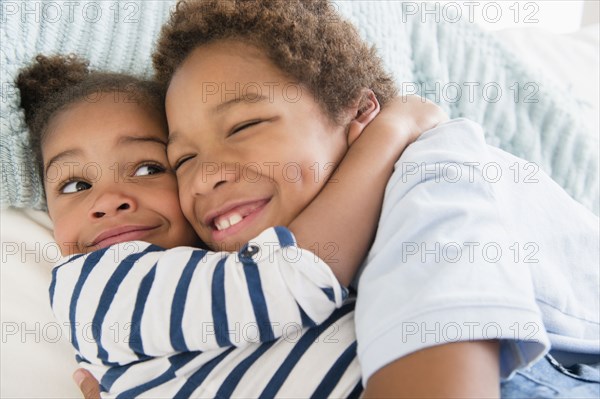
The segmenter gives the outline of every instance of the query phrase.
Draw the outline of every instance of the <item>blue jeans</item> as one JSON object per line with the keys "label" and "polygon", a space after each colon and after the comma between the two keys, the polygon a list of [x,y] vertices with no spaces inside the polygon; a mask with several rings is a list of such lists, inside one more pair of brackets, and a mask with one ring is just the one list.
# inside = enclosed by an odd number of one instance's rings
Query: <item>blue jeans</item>
{"label": "blue jeans", "polygon": [[501,383],[501,398],[596,398],[600,398],[600,364],[591,365],[579,364],[566,368],[548,354],[531,367],[517,372],[510,380]]}

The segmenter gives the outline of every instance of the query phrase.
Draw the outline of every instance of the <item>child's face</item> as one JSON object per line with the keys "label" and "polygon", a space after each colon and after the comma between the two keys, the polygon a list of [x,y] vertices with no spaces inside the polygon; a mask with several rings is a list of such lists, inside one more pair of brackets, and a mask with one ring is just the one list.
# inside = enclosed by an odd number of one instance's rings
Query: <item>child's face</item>
{"label": "child's face", "polygon": [[269,226],[289,224],[318,193],[347,150],[345,128],[333,124],[321,109],[313,94],[306,89],[295,84],[266,58],[260,50],[242,43],[230,41],[220,41],[195,49],[174,75],[167,93],[166,106],[170,133],[168,149],[169,162],[177,171],[182,209],[200,237],[215,250],[234,250]]}
{"label": "child's face", "polygon": [[137,104],[125,102],[125,94],[107,93],[97,102],[82,101],[71,106],[54,117],[50,123],[48,134],[42,146],[45,175],[45,187],[49,214],[54,224],[54,235],[63,255],[88,252],[120,242],[136,240],[143,240],[167,248],[179,245],[193,245],[198,241],[196,236],[181,212],[179,204],[176,178],[170,170],[166,156],[166,127],[161,117]]}

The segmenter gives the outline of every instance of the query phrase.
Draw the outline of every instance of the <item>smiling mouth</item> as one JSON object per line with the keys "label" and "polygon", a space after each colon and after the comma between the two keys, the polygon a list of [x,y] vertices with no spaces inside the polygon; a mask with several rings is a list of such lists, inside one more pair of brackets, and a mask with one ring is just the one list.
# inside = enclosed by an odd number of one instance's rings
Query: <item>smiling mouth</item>
{"label": "smiling mouth", "polygon": [[124,242],[140,240],[146,236],[151,231],[159,227],[157,226],[124,226],[108,230],[102,233],[94,239],[93,243],[88,246],[98,249],[108,247],[108,246]]}
{"label": "smiling mouth", "polygon": [[257,209],[261,208],[270,201],[267,199],[240,206],[233,209],[213,218],[210,225],[212,229],[220,232],[227,230],[243,221],[247,216],[253,214]]}

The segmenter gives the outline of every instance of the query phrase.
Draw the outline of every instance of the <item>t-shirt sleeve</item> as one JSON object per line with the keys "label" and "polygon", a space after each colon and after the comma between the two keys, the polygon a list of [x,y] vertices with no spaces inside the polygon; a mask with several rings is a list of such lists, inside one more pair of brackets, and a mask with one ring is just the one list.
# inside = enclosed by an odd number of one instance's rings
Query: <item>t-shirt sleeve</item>
{"label": "t-shirt sleeve", "polygon": [[499,339],[501,348],[500,360],[503,377],[535,360],[548,349],[548,340],[534,296],[530,272],[527,264],[514,259],[514,245],[523,245],[511,241],[511,232],[504,222],[510,209],[504,209],[499,188],[495,185],[497,168],[486,154],[487,149],[480,126],[466,120],[453,120],[423,134],[421,138],[408,148],[398,162],[387,189],[376,239],[359,281],[356,317],[357,325],[358,352],[365,382],[377,370],[392,361],[424,348],[457,341]]}
{"label": "t-shirt sleeve", "polygon": [[347,294],[327,265],[311,252],[298,248],[291,232],[282,226],[266,230],[235,253],[212,252],[186,247],[180,247],[168,250],[143,242],[122,243],[88,254],[74,256],[55,267],[50,292],[51,304],[58,319],[69,327],[73,345],[84,361],[100,361],[106,365],[126,364],[150,356],[157,356],[180,351],[202,351],[257,342],[269,342],[287,333],[296,334],[301,327],[321,324],[337,308],[341,306]]}

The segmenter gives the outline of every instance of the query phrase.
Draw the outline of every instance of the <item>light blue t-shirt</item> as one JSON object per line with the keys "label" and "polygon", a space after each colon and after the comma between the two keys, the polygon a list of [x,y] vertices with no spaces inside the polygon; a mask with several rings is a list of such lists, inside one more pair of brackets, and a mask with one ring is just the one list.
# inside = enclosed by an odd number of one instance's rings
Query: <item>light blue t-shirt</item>
{"label": "light blue t-shirt", "polygon": [[454,341],[501,339],[501,375],[505,377],[533,362],[550,349],[600,356],[600,327],[599,220],[595,215],[573,200],[536,165],[486,144],[481,126],[467,119],[456,119],[443,124],[425,133],[403,153],[388,184],[376,239],[360,276],[356,314],[358,353],[365,382],[377,370],[392,361],[421,349]]}

